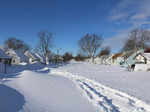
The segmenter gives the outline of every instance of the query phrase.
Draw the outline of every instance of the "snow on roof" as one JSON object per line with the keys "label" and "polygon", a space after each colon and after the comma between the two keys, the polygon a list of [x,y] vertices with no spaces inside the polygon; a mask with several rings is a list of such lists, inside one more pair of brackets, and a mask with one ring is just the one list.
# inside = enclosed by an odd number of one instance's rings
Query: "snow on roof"
{"label": "snow on roof", "polygon": [[29,59],[27,58],[29,57],[25,56],[23,52],[19,50],[8,49],[7,51],[7,55],[9,53],[10,56],[13,57],[17,57],[21,59],[22,61],[27,60]]}
{"label": "snow on roof", "polygon": [[24,54],[29,57],[37,59],[39,59],[39,57],[35,54],[29,51],[26,51]]}
{"label": "snow on roof", "polygon": [[36,56],[42,61],[44,61],[44,57],[39,54],[40,53],[35,53]]}
{"label": "snow on roof", "polygon": [[0,48],[0,58],[10,58],[4,51]]}

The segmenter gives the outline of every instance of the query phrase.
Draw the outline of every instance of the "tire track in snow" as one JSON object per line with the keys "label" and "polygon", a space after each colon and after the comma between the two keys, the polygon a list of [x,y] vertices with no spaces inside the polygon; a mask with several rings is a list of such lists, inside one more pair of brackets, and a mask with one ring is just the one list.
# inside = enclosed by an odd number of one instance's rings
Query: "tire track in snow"
{"label": "tire track in snow", "polygon": [[93,105],[97,107],[99,112],[150,112],[150,106],[143,102],[144,101],[139,100],[136,98],[132,97],[125,93],[112,89],[102,85],[99,83],[93,80],[91,80],[81,76],[71,74],[71,73],[64,71],[51,70],[51,74],[55,74],[58,75],[63,76],[70,79],[71,80],[80,88],[82,92]]}

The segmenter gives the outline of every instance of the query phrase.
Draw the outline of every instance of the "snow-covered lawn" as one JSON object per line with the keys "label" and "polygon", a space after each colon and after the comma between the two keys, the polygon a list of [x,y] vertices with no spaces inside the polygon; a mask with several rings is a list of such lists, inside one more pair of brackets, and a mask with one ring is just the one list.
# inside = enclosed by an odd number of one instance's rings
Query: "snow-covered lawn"
{"label": "snow-covered lawn", "polygon": [[125,70],[125,69],[118,66],[100,65],[91,64],[85,63],[71,63],[67,65],[60,67],[55,70],[59,71],[63,71],[71,73],[74,75],[83,76],[89,79],[95,80],[95,81],[99,82],[99,83],[117,90],[127,93],[132,96],[136,97],[150,104],[150,72],[129,72]]}
{"label": "snow-covered lawn", "polygon": [[[45,73],[40,73],[28,71],[25,71],[15,77],[8,78],[0,84],[0,89],[1,93],[0,94],[0,98],[4,97],[4,98],[0,100],[0,112],[18,112],[19,109],[21,110],[19,112],[95,112],[96,110],[88,101],[88,100],[81,96],[80,91],[78,91],[75,85],[71,81],[66,78]],[[7,94],[12,96],[8,96],[7,98]],[[6,95],[3,94],[7,93],[6,94]]]}
{"label": "snow-covered lawn", "polygon": [[[30,72],[27,67],[23,72],[23,68],[21,67],[21,72],[9,74],[4,76],[6,78],[1,81],[0,87],[0,91],[2,91],[0,95],[1,100],[0,103],[0,111],[6,112],[10,112],[10,110],[14,112],[75,112],[150,112],[150,89],[149,91],[150,83],[150,72],[129,72],[124,69],[117,66],[113,66],[97,65],[85,63],[78,63],[72,62],[67,64],[47,67],[31,67]],[[11,97],[7,97],[8,94]],[[5,102],[1,101],[5,99]]]}

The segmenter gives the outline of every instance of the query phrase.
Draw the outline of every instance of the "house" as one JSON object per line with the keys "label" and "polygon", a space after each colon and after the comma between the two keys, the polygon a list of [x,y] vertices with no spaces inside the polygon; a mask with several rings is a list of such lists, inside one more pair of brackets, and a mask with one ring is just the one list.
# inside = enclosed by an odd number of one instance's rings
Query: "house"
{"label": "house", "polygon": [[0,63],[7,64],[9,64],[10,66],[12,58],[10,57],[0,48]]}
{"label": "house", "polygon": [[27,51],[23,54],[28,57],[30,65],[31,64],[36,63],[40,61],[40,58],[35,54],[29,51]]}
{"label": "house", "polygon": [[7,65],[11,65],[11,59],[12,61],[11,57],[10,57],[6,54],[5,53],[3,50],[3,49],[0,48],[0,73],[6,73],[7,71]]}
{"label": "house", "polygon": [[112,65],[114,61],[112,57],[115,55],[113,54],[112,54],[108,56],[106,60],[105,60],[108,65]]}
{"label": "house", "polygon": [[101,64],[105,64],[106,65],[110,63],[108,61],[109,55],[102,55],[100,58],[100,62]]}
{"label": "house", "polygon": [[[101,64],[101,58],[100,57],[96,57],[94,60],[94,63],[97,64]],[[92,60],[91,59],[91,61],[92,61]]]}
{"label": "house", "polygon": [[45,60],[43,56],[38,53],[34,53],[37,58],[38,56],[38,58],[41,63],[45,63]]}
{"label": "house", "polygon": [[122,64],[124,60],[123,55],[123,53],[117,53],[113,55],[112,58],[112,64],[117,65],[121,65],[121,62]]}
{"label": "house", "polygon": [[25,63],[29,63],[29,58],[26,56],[25,56],[23,52],[18,50],[8,49],[6,52],[7,55],[12,58],[11,64],[18,64]]}
{"label": "house", "polygon": [[147,71],[150,67],[150,53],[146,52],[143,50],[138,50],[140,51],[136,51],[126,59],[124,63],[124,67],[126,67],[131,68],[132,66],[133,65],[134,65],[134,69],[133,67],[134,71]]}

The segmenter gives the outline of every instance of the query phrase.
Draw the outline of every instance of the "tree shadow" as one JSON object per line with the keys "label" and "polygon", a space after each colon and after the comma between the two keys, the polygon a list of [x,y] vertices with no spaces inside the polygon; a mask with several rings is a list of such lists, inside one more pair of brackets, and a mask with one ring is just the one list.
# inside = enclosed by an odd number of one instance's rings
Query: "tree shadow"
{"label": "tree shadow", "polygon": [[8,66],[7,69],[7,74],[11,74],[18,75],[19,74],[25,70],[35,71],[38,70],[42,69],[47,66],[43,64],[28,64],[26,65],[16,65]]}
{"label": "tree shadow", "polygon": [[17,112],[22,109],[24,104],[25,104],[25,101],[24,96],[14,89],[11,88],[2,84],[0,84],[0,112]]}

